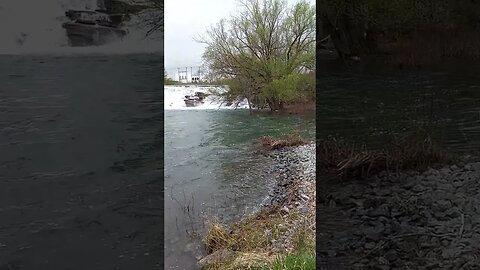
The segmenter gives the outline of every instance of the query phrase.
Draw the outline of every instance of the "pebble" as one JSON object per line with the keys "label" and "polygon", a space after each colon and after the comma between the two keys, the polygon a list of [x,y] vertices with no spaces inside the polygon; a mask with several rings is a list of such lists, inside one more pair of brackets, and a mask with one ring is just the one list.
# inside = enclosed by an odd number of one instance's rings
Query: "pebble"
{"label": "pebble", "polygon": [[[335,260],[341,261],[348,260],[356,262],[345,269],[352,269],[361,265],[363,269],[405,269],[409,267],[413,269],[420,265],[426,269],[461,269],[480,269],[469,267],[468,262],[473,266],[480,266],[480,258],[473,256],[472,250],[480,250],[480,216],[480,163],[470,163],[461,167],[454,165],[439,169],[431,169],[419,175],[413,172],[395,174],[391,172],[388,182],[386,173],[379,174],[369,182],[353,182],[323,187],[325,194],[329,194],[318,207],[317,211],[329,213],[324,218],[335,233],[324,232],[325,237],[329,237],[330,242],[326,247],[333,250],[336,255]],[[376,249],[386,239],[409,234],[413,236],[395,238],[377,250]],[[363,262],[361,259],[365,254],[375,249],[368,259]],[[335,211],[328,210],[331,202],[337,202]],[[317,224],[317,228],[321,228],[325,231],[326,224]],[[347,216],[346,221],[339,221],[338,216]],[[452,237],[441,237],[440,235],[452,233]],[[456,236],[463,226],[462,237]],[[318,237],[316,241],[324,241]],[[464,221],[462,225],[462,213]]]}
{"label": "pebble", "polygon": [[305,200],[307,201],[311,198],[310,197],[304,194],[301,194],[300,197]]}
{"label": "pebble", "polygon": [[300,213],[304,214],[308,213],[308,208],[304,207],[300,207],[299,209]]}
{"label": "pebble", "polygon": [[285,214],[288,214],[290,211],[288,207],[286,206],[285,206],[281,208],[281,212]]}

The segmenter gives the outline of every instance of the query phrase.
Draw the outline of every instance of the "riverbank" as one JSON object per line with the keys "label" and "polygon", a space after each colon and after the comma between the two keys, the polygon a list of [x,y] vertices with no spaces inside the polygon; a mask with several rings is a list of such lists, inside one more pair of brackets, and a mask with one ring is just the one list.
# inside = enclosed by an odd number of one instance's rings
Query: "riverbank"
{"label": "riverbank", "polygon": [[275,165],[272,169],[276,183],[263,208],[256,214],[229,226],[224,225],[217,222],[211,222],[207,233],[204,239],[207,250],[210,254],[200,260],[199,265],[204,269],[285,269],[284,266],[298,266],[302,265],[303,269],[315,269],[315,203],[316,199],[315,178],[315,144],[308,144],[303,146],[285,148],[268,152],[266,155],[274,160]]}
{"label": "riverbank", "polygon": [[480,180],[480,162],[447,166],[437,169],[430,169],[422,173],[413,171],[389,174],[382,172],[363,181],[353,181],[322,184],[317,209],[322,217],[317,238],[319,245],[319,259],[322,269],[405,269],[423,267],[427,269],[478,269],[480,262],[479,252],[480,248]]}
{"label": "riverbank", "polygon": [[[164,107],[167,111],[171,109],[176,110],[184,109],[188,110],[209,109],[249,109],[248,101],[246,98],[229,101],[225,98],[225,94],[228,90],[228,86],[224,85],[192,84],[179,84],[177,85],[164,85],[164,90],[165,96]],[[262,108],[253,107],[250,111],[251,114],[265,113],[270,113],[274,115],[298,115],[315,116],[316,102],[311,100],[309,101],[293,101],[289,103],[285,103],[281,110],[271,111],[268,107]],[[184,100],[187,95],[191,96],[199,94],[197,93],[202,93],[206,96],[204,100],[195,106],[187,107]]]}
{"label": "riverbank", "polygon": [[336,51],[320,49],[317,52],[317,61],[321,64],[317,64],[318,72],[348,70],[358,72],[366,72],[371,73],[372,71],[380,73],[384,73],[400,71],[408,71],[454,72],[459,74],[471,72],[476,70],[479,62],[477,58],[443,56],[441,55],[426,57],[420,52],[415,52],[415,55],[410,55],[406,52],[385,52],[357,57],[341,59]]}

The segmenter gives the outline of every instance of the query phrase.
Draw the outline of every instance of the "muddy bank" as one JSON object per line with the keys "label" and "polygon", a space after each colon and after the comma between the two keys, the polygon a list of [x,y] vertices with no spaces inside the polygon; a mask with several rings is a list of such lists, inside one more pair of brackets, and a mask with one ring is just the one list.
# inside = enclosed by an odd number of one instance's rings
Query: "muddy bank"
{"label": "muddy bank", "polygon": [[318,250],[317,259],[320,263],[320,269],[479,269],[480,262],[480,162],[460,166],[454,165],[435,170],[431,169],[423,173],[412,172],[398,173],[381,173],[365,181],[321,184],[317,210],[319,214],[317,241]]}

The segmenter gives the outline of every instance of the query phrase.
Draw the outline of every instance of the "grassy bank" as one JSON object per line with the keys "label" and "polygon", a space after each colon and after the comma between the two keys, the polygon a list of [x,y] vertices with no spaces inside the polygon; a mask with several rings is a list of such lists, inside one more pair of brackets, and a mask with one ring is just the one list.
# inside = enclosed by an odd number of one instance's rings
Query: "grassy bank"
{"label": "grassy bank", "polygon": [[[224,225],[217,222],[210,222],[208,230],[204,239],[207,250],[210,254],[199,262],[203,269],[307,269],[315,269],[315,232],[310,230],[308,222],[297,223],[301,214],[296,210],[292,210],[287,213],[276,207],[264,209],[254,216],[249,217],[238,223],[231,225],[229,229]],[[284,241],[281,236],[288,234],[291,239],[287,241],[289,246],[285,251],[278,243]]]}

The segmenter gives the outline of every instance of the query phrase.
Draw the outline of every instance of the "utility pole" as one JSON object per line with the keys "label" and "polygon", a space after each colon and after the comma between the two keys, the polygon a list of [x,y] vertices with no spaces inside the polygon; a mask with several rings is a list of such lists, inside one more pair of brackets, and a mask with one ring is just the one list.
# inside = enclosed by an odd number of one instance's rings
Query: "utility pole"
{"label": "utility pole", "polygon": [[[182,82],[188,82],[188,72],[187,68],[184,70],[180,68],[177,68],[178,72],[179,81]],[[184,75],[184,76],[181,75],[185,74]]]}

